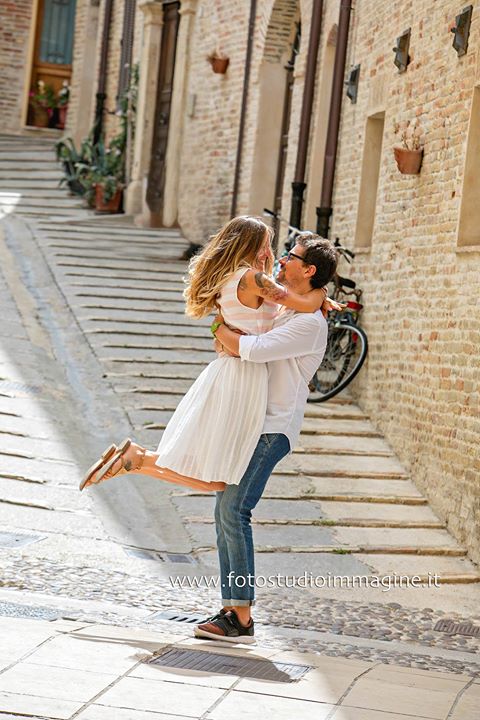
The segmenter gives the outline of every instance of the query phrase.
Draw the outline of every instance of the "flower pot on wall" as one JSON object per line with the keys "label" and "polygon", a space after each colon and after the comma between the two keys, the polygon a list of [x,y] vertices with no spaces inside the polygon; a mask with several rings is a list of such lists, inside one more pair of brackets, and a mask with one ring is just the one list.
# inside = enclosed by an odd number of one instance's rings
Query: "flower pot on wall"
{"label": "flower pot on wall", "polygon": [[229,64],[229,57],[221,57],[214,55],[212,55],[207,58],[211,65],[214,73],[221,74],[225,74]]}
{"label": "flower pot on wall", "polygon": [[104,189],[102,185],[98,184],[95,187],[95,208],[97,212],[110,213],[118,213],[120,206],[122,194],[122,188],[118,188],[113,196],[109,200],[105,200],[104,195]]}
{"label": "flower pot on wall", "polygon": [[402,147],[394,147],[394,155],[399,171],[403,174],[419,174],[421,168],[423,157],[423,148],[415,149],[410,149]]}

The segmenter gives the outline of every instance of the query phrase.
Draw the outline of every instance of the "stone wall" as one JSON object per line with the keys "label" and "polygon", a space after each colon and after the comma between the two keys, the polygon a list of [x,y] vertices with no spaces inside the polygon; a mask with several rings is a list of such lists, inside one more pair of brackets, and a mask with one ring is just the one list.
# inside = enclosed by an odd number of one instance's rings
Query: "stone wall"
{"label": "stone wall", "polygon": [[0,132],[16,133],[20,132],[26,79],[25,74],[27,70],[27,57],[29,41],[32,10],[32,0],[3,0],[0,4]]}
{"label": "stone wall", "polygon": [[[359,376],[355,389],[359,402],[386,437],[434,508],[458,540],[469,549],[472,559],[480,562],[480,530],[479,377],[478,344],[480,337],[479,300],[480,228],[476,247],[457,247],[457,236],[469,120],[474,86],[480,80],[477,61],[480,39],[480,8],[474,8],[468,53],[460,59],[452,47],[451,24],[461,7],[451,0],[392,3],[364,0],[356,5],[350,37],[350,62],[362,64],[357,105],[344,101],[335,188],[332,237],[337,235],[349,246],[354,247],[366,117],[374,112],[386,111],[372,247],[358,249],[354,276],[364,289],[364,323],[371,343],[366,367]],[[407,135],[415,123],[425,152],[420,175],[400,175],[394,160],[392,146],[400,144],[400,131],[410,122]],[[410,65],[401,75],[394,66],[392,47],[397,36],[411,25]]]}

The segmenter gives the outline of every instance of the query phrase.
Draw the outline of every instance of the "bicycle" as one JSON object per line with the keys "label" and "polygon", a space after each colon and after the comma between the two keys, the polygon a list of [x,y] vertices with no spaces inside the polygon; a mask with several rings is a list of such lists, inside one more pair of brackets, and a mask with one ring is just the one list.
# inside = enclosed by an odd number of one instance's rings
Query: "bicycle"
{"label": "bicycle", "polygon": [[[346,307],[340,311],[332,310],[327,317],[328,329],[327,347],[321,364],[315,373],[309,384],[310,394],[307,401],[314,403],[323,402],[335,396],[348,386],[363,366],[368,352],[368,339],[366,333],[357,323],[363,306],[360,302],[362,290],[357,288],[354,281],[335,273],[333,280],[333,290],[329,297],[339,302],[346,302]],[[285,247],[287,252],[293,247],[300,230],[292,226],[277,213],[264,208],[264,213],[287,225],[289,231]],[[334,243],[338,253],[350,264],[356,255],[340,244],[339,237]],[[349,299],[353,295],[355,300]]]}

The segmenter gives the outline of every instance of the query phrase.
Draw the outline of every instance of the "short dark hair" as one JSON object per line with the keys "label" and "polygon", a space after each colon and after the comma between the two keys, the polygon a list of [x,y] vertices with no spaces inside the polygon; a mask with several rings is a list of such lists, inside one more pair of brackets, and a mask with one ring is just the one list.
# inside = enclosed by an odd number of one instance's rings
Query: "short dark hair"
{"label": "short dark hair", "polygon": [[315,274],[310,279],[312,288],[321,288],[328,284],[336,271],[338,260],[338,254],[332,242],[312,232],[302,232],[296,238],[296,243],[305,248],[305,252],[303,256],[304,262],[310,265],[315,265],[317,269]]}

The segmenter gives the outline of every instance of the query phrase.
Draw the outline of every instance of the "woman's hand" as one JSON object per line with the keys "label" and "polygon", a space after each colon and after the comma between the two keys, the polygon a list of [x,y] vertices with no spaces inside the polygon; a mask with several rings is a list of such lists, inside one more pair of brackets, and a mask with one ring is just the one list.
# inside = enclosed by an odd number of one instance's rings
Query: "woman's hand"
{"label": "woman's hand", "polygon": [[329,312],[333,310],[337,311],[341,311],[347,307],[347,303],[340,303],[326,296],[322,305],[320,308],[324,317],[327,317]]}

